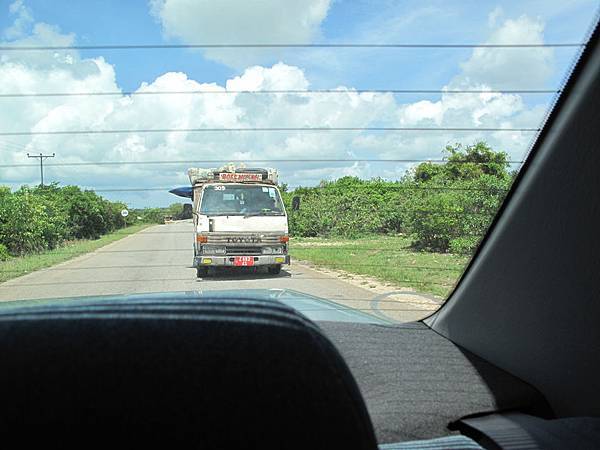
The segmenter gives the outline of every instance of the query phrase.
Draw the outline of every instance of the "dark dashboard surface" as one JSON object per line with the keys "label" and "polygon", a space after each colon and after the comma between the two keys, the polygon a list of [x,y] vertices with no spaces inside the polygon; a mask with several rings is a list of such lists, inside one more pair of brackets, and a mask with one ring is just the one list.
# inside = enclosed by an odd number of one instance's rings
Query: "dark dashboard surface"
{"label": "dark dashboard surface", "polygon": [[447,428],[448,423],[469,414],[513,409],[546,416],[551,414],[542,396],[528,384],[457,346],[419,322],[395,325],[385,325],[350,323],[318,322],[321,328],[342,354],[357,382],[367,405],[379,443],[384,443],[440,437],[452,434]]}

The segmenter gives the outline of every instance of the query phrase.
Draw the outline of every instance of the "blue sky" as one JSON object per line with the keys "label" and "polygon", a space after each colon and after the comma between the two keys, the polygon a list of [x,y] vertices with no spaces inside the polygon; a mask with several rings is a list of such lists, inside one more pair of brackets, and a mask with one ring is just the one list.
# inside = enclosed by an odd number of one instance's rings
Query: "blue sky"
{"label": "blue sky", "polygon": [[[443,1],[337,0],[332,2],[327,16],[321,25],[319,42],[483,42],[489,34],[489,15],[499,7],[504,17],[519,17],[523,14],[540,19],[545,23],[545,37],[547,42],[582,42],[590,26],[590,14],[594,9],[594,1],[514,1],[510,2],[478,1]],[[293,50],[262,59],[263,64],[272,64],[281,59],[290,64],[303,63],[309,77],[320,87],[343,84],[359,88],[378,87],[440,87],[459,71],[456,62],[468,58],[470,50],[341,50],[332,50],[345,60],[343,67],[325,67],[318,63],[310,64],[310,53],[323,53],[318,50]],[[38,21],[58,26],[64,33],[74,33],[78,44],[86,45],[136,43],[181,43],[180,39],[165,36],[157,19],[151,15],[147,1],[88,0],[77,2],[66,0],[30,0],[25,2]],[[115,66],[119,86],[125,90],[132,90],[166,72],[181,70],[197,80],[221,82],[238,73],[234,68],[203,58],[199,51],[185,50],[105,51],[84,51],[83,56],[103,55]],[[9,27],[15,18],[3,13],[0,17],[0,30]],[[544,87],[553,87],[561,81],[562,73],[559,69]],[[558,57],[568,61],[573,57],[573,50],[558,50]],[[6,12],[13,0],[2,0],[0,10]]]}
{"label": "blue sky", "polygon": [[[182,0],[123,1],[0,0],[0,41],[10,43],[55,45],[63,40],[82,45],[226,42],[470,43],[529,40],[551,43],[584,41],[597,10],[598,1],[421,1],[307,0],[303,2],[272,0],[255,3],[247,1],[197,2],[191,7]],[[299,49],[255,52],[234,50],[215,52],[178,49],[129,51],[112,50],[65,52],[52,56],[0,55],[0,91],[137,90],[144,83],[155,89],[193,89],[206,83],[257,88],[314,88],[439,89],[445,87],[482,87],[492,89],[559,88],[577,49],[481,51],[469,49]],[[501,96],[497,98],[442,98],[439,94],[394,96],[356,97],[333,101],[322,98],[258,98],[236,97],[233,101],[163,98],[150,101],[136,98],[48,100],[6,100],[0,123],[1,130],[122,128],[178,126],[316,125],[345,126],[403,125],[535,126],[541,122],[553,96]],[[527,150],[531,136],[399,136],[361,135],[312,138],[304,135],[207,137],[203,136],[122,136],[103,139],[88,138],[54,139],[46,137],[1,139],[0,163],[22,163],[24,150],[54,149],[63,161],[85,161],[153,159],[189,159],[214,155],[252,159],[310,155],[348,158],[348,164],[289,166],[282,168],[284,180],[292,184],[310,184],[345,174],[397,178],[408,168],[404,164],[385,168],[355,163],[351,156],[436,158],[446,142],[484,138],[519,159]],[[50,171],[60,182],[99,187],[172,185],[185,182],[184,169],[153,168],[133,171],[95,172],[94,182],[67,168]],[[11,185],[36,182],[31,169],[0,171],[3,181]],[[137,205],[167,203],[173,199],[160,193],[124,194]]]}

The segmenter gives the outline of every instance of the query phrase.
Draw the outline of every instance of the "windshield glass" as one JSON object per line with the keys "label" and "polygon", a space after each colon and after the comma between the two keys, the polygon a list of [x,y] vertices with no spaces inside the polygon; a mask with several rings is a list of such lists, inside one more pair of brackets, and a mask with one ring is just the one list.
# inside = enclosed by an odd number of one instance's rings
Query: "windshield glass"
{"label": "windshield glass", "polygon": [[269,186],[241,185],[230,185],[222,184],[220,185],[208,185],[203,189],[201,199],[200,214],[207,215],[284,215],[284,208],[279,194],[276,188]]}
{"label": "windshield glass", "polygon": [[[18,366],[2,365],[5,390],[20,385],[26,395],[14,394],[15,414],[0,414],[21,425],[30,420],[27,400],[41,399],[41,413],[53,426],[64,423],[54,410],[72,412],[98,436],[99,420],[118,419],[131,433],[148,428],[180,436],[215,410],[199,396],[222,397],[216,433],[235,440],[239,448],[261,447],[261,442],[236,431],[246,418],[268,435],[275,433],[280,448],[296,448],[298,433],[288,435],[261,414],[294,409],[291,419],[324,448],[307,417],[337,400],[367,433],[372,420],[383,449],[412,447],[393,443],[458,433],[449,424],[478,413],[524,412],[549,418],[574,411],[562,395],[577,392],[572,371],[589,368],[582,358],[558,359],[553,377],[542,376],[548,349],[590,343],[586,329],[573,341],[563,341],[567,328],[552,336],[539,324],[558,322],[558,313],[583,315],[568,298],[533,317],[537,303],[525,302],[560,283],[535,277],[528,288],[499,262],[520,257],[507,243],[523,246],[522,264],[534,265],[552,252],[567,281],[587,263],[546,244],[545,236],[559,228],[549,221],[532,221],[538,210],[523,215],[506,200],[552,208],[565,202],[543,192],[537,172],[549,170],[566,186],[579,162],[597,149],[587,145],[588,133],[566,133],[577,138],[563,146],[566,128],[584,128],[598,116],[584,90],[566,84],[572,71],[591,84],[595,79],[580,71],[577,60],[591,49],[589,29],[596,24],[599,0],[554,1],[376,0],[0,0],[0,336]],[[314,332],[325,332],[348,364],[321,364],[320,358],[338,358]],[[598,237],[592,232],[555,237],[591,249]],[[334,439],[353,425],[327,410]],[[578,201],[560,210],[562,220],[583,223]],[[265,328],[281,328],[281,353],[273,353]],[[249,375],[243,384],[219,383],[222,371]],[[522,297],[525,314],[502,333],[497,328],[521,312],[511,310]],[[204,366],[208,356],[206,387],[185,366]],[[323,374],[307,392],[300,386],[313,381],[306,360]],[[597,186],[585,178],[568,190],[585,193]],[[53,364],[71,354],[85,356],[71,367]],[[121,373],[131,373],[144,389],[131,390]],[[305,392],[319,397],[308,409],[297,400]],[[100,375],[89,383],[79,377],[78,366]],[[139,421],[132,411],[146,407],[151,421]],[[240,403],[254,407],[256,417],[233,409]],[[296,353],[290,339],[315,344]],[[576,292],[589,291],[589,303],[599,288],[582,284]],[[572,155],[556,158],[549,150],[557,145]],[[454,291],[467,304],[444,304]],[[546,342],[525,340],[529,331],[541,333]],[[55,388],[52,378],[64,380],[74,391]],[[111,385],[121,402],[104,401]],[[557,103],[569,118],[549,116]],[[42,402],[48,391],[66,403]],[[493,285],[507,288],[494,291],[494,308],[486,291]],[[248,402],[243,393],[254,388],[258,402]],[[196,441],[204,445],[205,430],[195,427]],[[337,390],[322,389],[329,373]],[[598,200],[586,195],[593,217]],[[568,380],[563,388],[554,383],[562,372]],[[589,67],[597,67],[596,57],[583,56]],[[510,372],[524,381],[513,389]],[[258,378],[272,369],[272,384]],[[112,372],[116,378],[108,384],[101,375]],[[95,391],[92,396],[78,394],[84,388]],[[358,440],[356,447],[376,448]],[[591,164],[582,179],[597,169]]]}
{"label": "windshield glass", "polygon": [[539,2],[397,2],[386,0],[229,0],[220,2],[176,0],[77,2],[62,0],[13,0],[0,3],[0,302],[105,295],[169,295],[175,291],[201,297],[218,290],[260,296],[295,307],[312,320],[395,324],[424,319],[440,308],[468,266],[513,184],[587,40],[599,1],[555,2],[551,8]]}

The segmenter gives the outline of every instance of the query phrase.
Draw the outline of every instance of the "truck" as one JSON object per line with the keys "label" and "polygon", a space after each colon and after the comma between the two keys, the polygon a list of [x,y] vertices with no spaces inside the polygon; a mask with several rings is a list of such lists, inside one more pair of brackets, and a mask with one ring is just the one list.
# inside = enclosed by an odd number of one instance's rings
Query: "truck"
{"label": "truck", "polygon": [[279,274],[283,264],[291,264],[288,252],[289,237],[288,218],[279,190],[277,170],[272,168],[247,168],[230,164],[216,169],[189,168],[188,174],[192,187],[194,238],[194,266],[197,272],[197,278],[207,276],[209,268],[230,267],[266,267],[270,274]]}

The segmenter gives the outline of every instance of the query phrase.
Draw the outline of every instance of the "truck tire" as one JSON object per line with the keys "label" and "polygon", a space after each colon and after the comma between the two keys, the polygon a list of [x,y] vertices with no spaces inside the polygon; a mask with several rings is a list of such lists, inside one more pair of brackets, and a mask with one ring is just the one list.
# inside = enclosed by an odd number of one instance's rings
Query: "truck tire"
{"label": "truck tire", "polygon": [[208,274],[208,267],[197,267],[196,270],[196,274],[197,278],[199,278],[206,277]]}
{"label": "truck tire", "polygon": [[269,274],[273,274],[275,275],[280,273],[281,271],[281,267],[283,267],[279,264],[280,265],[276,265],[268,267],[268,272]]}

